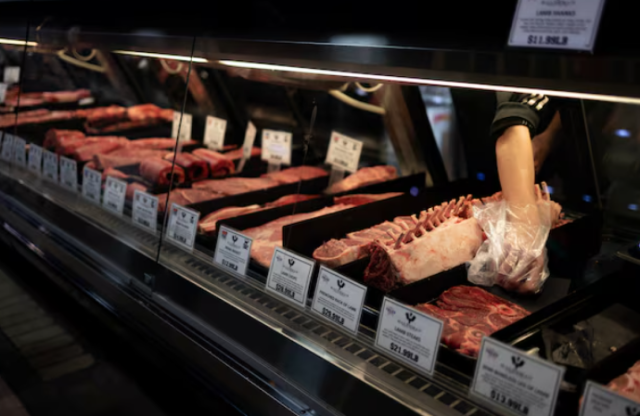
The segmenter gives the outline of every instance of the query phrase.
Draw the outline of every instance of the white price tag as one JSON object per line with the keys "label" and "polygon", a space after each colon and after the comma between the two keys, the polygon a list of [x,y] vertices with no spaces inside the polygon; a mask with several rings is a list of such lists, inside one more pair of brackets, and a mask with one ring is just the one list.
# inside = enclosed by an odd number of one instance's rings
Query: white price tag
{"label": "white price tag", "polygon": [[158,197],[149,194],[139,190],[135,190],[132,209],[132,220],[133,224],[155,235],[157,230]]}
{"label": "white price tag", "polygon": [[83,169],[83,176],[82,193],[85,198],[90,201],[100,206],[101,199],[102,177],[101,173],[93,169],[89,168],[85,166]]}
{"label": "white price tag", "polygon": [[329,146],[326,158],[325,163],[329,164],[336,169],[350,172],[352,173],[357,171],[363,147],[363,142],[351,138],[334,131],[332,132]]}
{"label": "white price tag", "polygon": [[291,165],[291,156],[292,134],[288,132],[269,130],[263,130],[262,135],[262,160],[274,165]]}
{"label": "white price tag", "polygon": [[515,415],[540,416],[551,416],[554,412],[560,385],[563,378],[564,368],[542,359],[528,355],[521,351],[488,337],[484,337],[479,357],[477,361],[473,383],[471,389],[471,394],[483,399],[492,405],[506,410]]}
{"label": "white price tag", "polygon": [[544,48],[579,50],[592,50],[594,45],[602,11],[604,0],[557,1],[535,0],[519,0],[513,21],[509,41],[509,46]]}
{"label": "white price tag", "polygon": [[42,152],[43,150],[41,146],[36,145],[32,143],[29,148],[28,165],[28,169],[37,174],[37,175],[41,175],[42,171]]}
{"label": "white price tag", "polygon": [[199,217],[200,217],[200,213],[196,211],[183,207],[177,204],[173,203],[171,209],[166,235],[167,239],[182,248],[190,252],[193,250]]}
{"label": "white price tag", "polygon": [[252,239],[236,231],[225,226],[221,226],[219,230],[216,248],[214,256],[214,262],[227,269],[245,276],[249,262],[252,243]]}
{"label": "white price tag", "polygon": [[246,130],[242,150],[243,148],[243,155],[237,167],[237,172],[242,172],[242,171],[247,160],[251,158],[251,153],[255,140],[257,132],[255,125],[251,122],[249,122]]}
{"label": "white price tag", "polygon": [[266,288],[284,299],[294,303],[301,307],[305,307],[312,272],[316,261],[300,256],[280,247],[276,247],[272,260],[267,279]]}
{"label": "white price tag", "polygon": [[16,66],[8,66],[4,68],[4,82],[8,84],[16,84],[19,82],[20,76],[20,67]]}
{"label": "white price tag", "polygon": [[210,149],[215,150],[219,150],[223,149],[224,145],[224,141],[227,124],[227,121],[223,119],[211,116],[207,116],[206,121],[205,131],[204,138],[204,144]]}
{"label": "white price tag", "polygon": [[385,296],[381,311],[382,315],[379,321],[375,342],[378,347],[391,352],[395,356],[418,370],[429,374],[433,374],[440,342],[443,325],[441,321],[411,307],[402,304]]}
{"label": "white price tag", "polygon": [[77,191],[77,163],[76,161],[60,155],[60,183],[65,187],[75,192]]}
{"label": "white price tag", "polygon": [[79,100],[78,103],[80,106],[84,106],[93,104],[95,101],[93,97],[86,97]]}
{"label": "white price tag", "polygon": [[58,155],[53,152],[47,150],[43,150],[43,172],[45,178],[57,183],[58,181]]}
{"label": "white price tag", "polygon": [[118,215],[122,215],[123,213],[126,194],[127,186],[127,182],[110,176],[106,178],[102,206],[107,210]]}
{"label": "white price tag", "polygon": [[6,96],[7,87],[8,87],[6,83],[0,83],[0,104],[2,104],[5,102]]}
{"label": "white price tag", "polygon": [[191,140],[192,124],[192,115],[187,113],[182,113],[174,110],[173,116],[172,133],[172,138],[177,138],[179,142]]}
{"label": "white price tag", "polygon": [[580,416],[636,416],[640,415],[640,403],[632,401],[628,398],[618,394],[607,388],[588,380],[583,397],[584,397],[580,412]]}
{"label": "white price tag", "polygon": [[13,144],[13,159],[14,163],[18,166],[25,167],[26,165],[26,140],[18,137],[14,137]]}
{"label": "white price tag", "polygon": [[312,306],[312,311],[316,312],[328,320],[354,333],[357,333],[363,306],[367,289],[364,285],[357,283],[321,265],[319,272],[314,296]]}
{"label": "white price tag", "polygon": [[13,142],[14,136],[10,134],[5,132],[2,143],[1,153],[0,155],[4,161],[11,162],[13,161]]}

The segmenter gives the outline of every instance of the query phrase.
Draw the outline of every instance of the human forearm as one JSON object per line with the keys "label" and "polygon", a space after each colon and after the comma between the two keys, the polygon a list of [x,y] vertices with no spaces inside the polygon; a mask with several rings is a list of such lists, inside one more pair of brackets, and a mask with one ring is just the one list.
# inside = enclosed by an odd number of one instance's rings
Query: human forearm
{"label": "human forearm", "polygon": [[515,126],[507,128],[496,142],[496,153],[498,170],[504,199],[510,204],[519,205],[535,204],[534,184],[535,178],[533,155],[531,140],[528,127],[523,126]]}

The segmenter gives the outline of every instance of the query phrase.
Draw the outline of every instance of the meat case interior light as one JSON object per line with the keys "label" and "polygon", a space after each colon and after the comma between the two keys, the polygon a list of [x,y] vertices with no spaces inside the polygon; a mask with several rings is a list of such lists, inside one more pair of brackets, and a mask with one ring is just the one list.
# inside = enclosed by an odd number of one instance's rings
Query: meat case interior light
{"label": "meat case interior light", "polygon": [[466,88],[491,91],[500,91],[531,94],[542,94],[557,97],[591,100],[595,100],[631,104],[640,104],[640,98],[576,92],[538,89],[486,84],[408,77],[342,71],[313,68],[298,67],[274,64],[228,60],[219,60],[217,63],[228,66],[242,68],[268,70],[300,73],[343,77],[388,82],[460,88]]}
{"label": "meat case interior light", "polygon": [[164,54],[155,53],[149,52],[129,51],[121,50],[114,50],[113,53],[127,55],[145,57],[152,58],[173,60],[189,62],[203,63],[207,63],[209,61],[207,59],[199,57],[194,57],[182,55]]}
{"label": "meat case interior light", "polygon": [[29,41],[22,40],[18,39],[0,38],[0,44],[13,45],[24,46],[26,43],[26,46],[37,46],[37,42]]}

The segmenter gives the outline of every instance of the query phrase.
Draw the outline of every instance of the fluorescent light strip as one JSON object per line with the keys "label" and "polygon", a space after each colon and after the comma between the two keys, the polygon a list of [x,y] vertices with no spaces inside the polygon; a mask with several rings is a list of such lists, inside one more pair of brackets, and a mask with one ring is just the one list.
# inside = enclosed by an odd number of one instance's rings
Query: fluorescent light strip
{"label": "fluorescent light strip", "polygon": [[131,51],[117,50],[112,52],[114,53],[128,55],[146,57],[152,58],[165,59],[190,62],[191,61],[198,63],[207,63],[208,60],[198,57],[192,57],[180,55],[161,54],[155,53]]}
{"label": "fluorescent light strip", "polygon": [[319,69],[288,66],[240,61],[222,60],[218,63],[229,66],[243,68],[294,72],[310,74],[327,75],[362,79],[362,78],[380,81],[394,82],[452,87],[467,88],[492,91],[501,91],[523,93],[543,94],[558,97],[606,101],[619,103],[636,104],[640,104],[640,98],[626,97],[585,93],[548,90],[507,86],[499,86],[462,82],[437,80],[372,74],[339,71]]}
{"label": "fluorescent light strip", "polygon": [[26,42],[27,47],[28,46],[37,46],[37,42],[13,39],[4,38],[0,38],[0,44],[1,44],[24,46]]}

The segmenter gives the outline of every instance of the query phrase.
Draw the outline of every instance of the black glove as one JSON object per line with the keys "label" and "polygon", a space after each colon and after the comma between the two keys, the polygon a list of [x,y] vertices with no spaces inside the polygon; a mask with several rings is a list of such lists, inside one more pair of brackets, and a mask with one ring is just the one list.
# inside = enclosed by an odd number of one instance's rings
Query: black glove
{"label": "black glove", "polygon": [[524,125],[529,129],[531,138],[535,136],[540,118],[540,114],[544,109],[549,100],[547,96],[540,94],[528,94],[504,92],[497,92],[497,99],[498,102],[496,114],[491,126],[491,137],[496,141],[508,127],[519,125]]}

